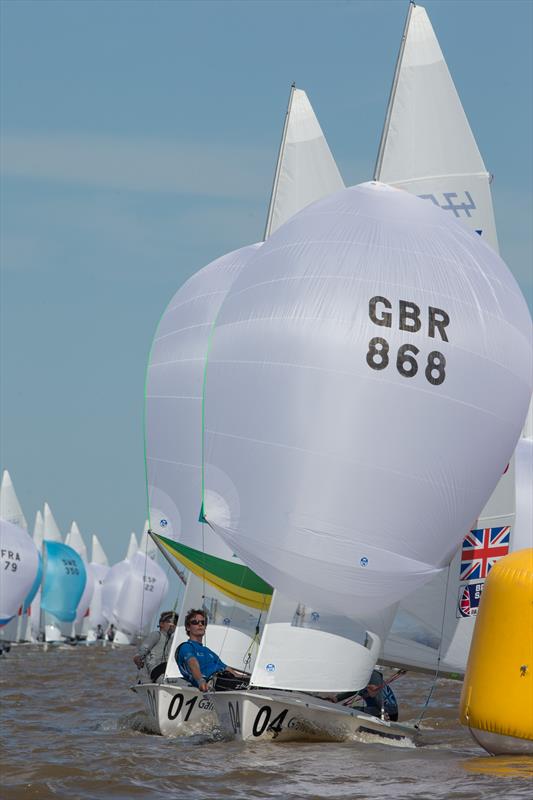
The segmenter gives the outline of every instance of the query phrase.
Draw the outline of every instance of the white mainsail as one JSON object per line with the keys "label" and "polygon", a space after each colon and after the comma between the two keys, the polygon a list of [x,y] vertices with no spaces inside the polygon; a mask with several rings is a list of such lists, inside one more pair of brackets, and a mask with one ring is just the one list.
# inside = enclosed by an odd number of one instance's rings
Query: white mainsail
{"label": "white mainsail", "polygon": [[126,560],[130,560],[135,554],[139,550],[139,546],[135,532],[132,532],[129,539],[128,546],[125,557]]}
{"label": "white mainsail", "polygon": [[345,187],[344,183],[306,92],[292,85],[271,196],[264,236],[264,241],[292,216],[311,203]]}
{"label": "white mainsail", "polygon": [[[375,178],[405,190],[435,204],[474,230],[498,252],[498,246],[490,186],[490,179],[441,50],[425,9],[410,3],[375,169]],[[447,572],[402,601],[391,634],[384,645],[383,661],[399,666],[434,670],[438,663],[443,671],[460,673],[464,671],[479,602],[489,562],[481,562],[477,568],[469,554],[478,540],[481,549],[485,538],[491,541],[495,558],[516,546],[513,529],[515,505],[514,467],[511,459],[489,501],[472,526],[472,534],[465,530],[465,548],[460,548]]]}
{"label": "white mainsail", "polygon": [[10,475],[7,469],[3,473],[0,488],[0,518],[15,525],[27,530],[28,526],[20,504]]}
{"label": "white mainsail", "polygon": [[410,3],[409,9],[374,174],[375,179],[406,190],[435,204],[473,229],[498,252],[498,244],[490,188],[490,175],[486,169],[437,39],[424,7]]}
{"label": "white mainsail", "polygon": [[44,527],[43,536],[44,540],[50,541],[61,542],[63,541],[60,530],[49,505],[46,501],[44,504],[43,515]]}
{"label": "white mainsail", "polygon": [[101,544],[97,535],[93,534],[92,539],[92,552],[91,563],[92,563],[107,567],[109,566],[108,558]]}

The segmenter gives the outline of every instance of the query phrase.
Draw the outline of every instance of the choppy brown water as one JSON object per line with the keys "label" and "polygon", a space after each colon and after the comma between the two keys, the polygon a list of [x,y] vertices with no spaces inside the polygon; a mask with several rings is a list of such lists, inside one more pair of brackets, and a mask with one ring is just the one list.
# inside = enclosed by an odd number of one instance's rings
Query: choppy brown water
{"label": "choppy brown water", "polygon": [[[36,646],[16,646],[0,662],[2,766],[1,781],[3,800],[62,798],[73,800],[92,798],[185,798],[195,800],[210,798],[311,800],[315,799],[452,800],[482,798],[531,799],[533,795],[533,758],[491,758],[475,745],[456,719],[461,684],[440,679],[422,726],[429,729],[420,748],[408,749],[379,744],[237,743],[223,740],[215,732],[170,740],[146,732],[146,720],[140,699],[128,690],[136,675],[130,647],[100,648],[80,645],[43,651]],[[407,675],[395,684],[402,721],[417,719],[432,680],[426,676]]]}

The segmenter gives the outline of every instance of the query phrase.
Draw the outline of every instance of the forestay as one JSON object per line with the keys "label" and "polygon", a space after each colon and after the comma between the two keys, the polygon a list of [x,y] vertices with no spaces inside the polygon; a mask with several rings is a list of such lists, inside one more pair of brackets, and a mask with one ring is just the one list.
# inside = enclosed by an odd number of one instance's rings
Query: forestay
{"label": "forestay", "polygon": [[[366,184],[340,192],[309,207],[285,224],[255,253],[232,286],[217,317],[209,353],[205,393],[205,515],[211,526],[252,569],[287,596],[316,608],[362,614],[384,608],[421,585],[449,563],[461,537],[491,493],[518,439],[530,396],[531,321],[527,307],[507,267],[490,247],[436,206],[382,184]],[[217,508],[209,500],[209,491],[222,472],[228,488]]]}
{"label": "forestay", "polygon": [[498,245],[490,189],[490,176],[486,169],[437,39],[424,8],[411,3],[398,61],[374,176],[377,180],[399,187],[417,195],[438,206],[476,231],[497,251]]}

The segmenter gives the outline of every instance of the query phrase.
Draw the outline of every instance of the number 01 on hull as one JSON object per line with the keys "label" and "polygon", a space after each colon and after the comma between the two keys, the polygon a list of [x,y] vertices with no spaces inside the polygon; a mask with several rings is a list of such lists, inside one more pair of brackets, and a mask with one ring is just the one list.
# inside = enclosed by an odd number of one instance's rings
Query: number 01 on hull
{"label": "number 01 on hull", "polygon": [[138,684],[131,687],[134,692],[143,697],[150,722],[155,732],[167,737],[191,734],[204,729],[211,729],[216,724],[216,717],[211,699],[195,688],[190,686],[184,682],[152,684],[154,683]]}

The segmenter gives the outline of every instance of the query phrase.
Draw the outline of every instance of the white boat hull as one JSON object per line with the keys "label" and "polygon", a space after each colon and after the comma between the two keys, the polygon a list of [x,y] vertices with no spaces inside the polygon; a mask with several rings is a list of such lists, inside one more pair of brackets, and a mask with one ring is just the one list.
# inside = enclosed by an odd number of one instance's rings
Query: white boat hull
{"label": "white boat hull", "polygon": [[297,692],[251,690],[247,691],[219,692],[212,695],[220,726],[225,734],[242,741],[265,739],[283,741],[305,740],[324,741],[375,741],[377,736],[384,742],[413,747],[417,733],[414,728],[385,720],[336,704]]}
{"label": "white boat hull", "polygon": [[144,698],[150,722],[150,726],[156,733],[168,737],[188,735],[212,729],[217,721],[212,699],[195,688],[188,685],[184,682],[169,683],[152,683],[138,684],[131,687],[133,691]]}

